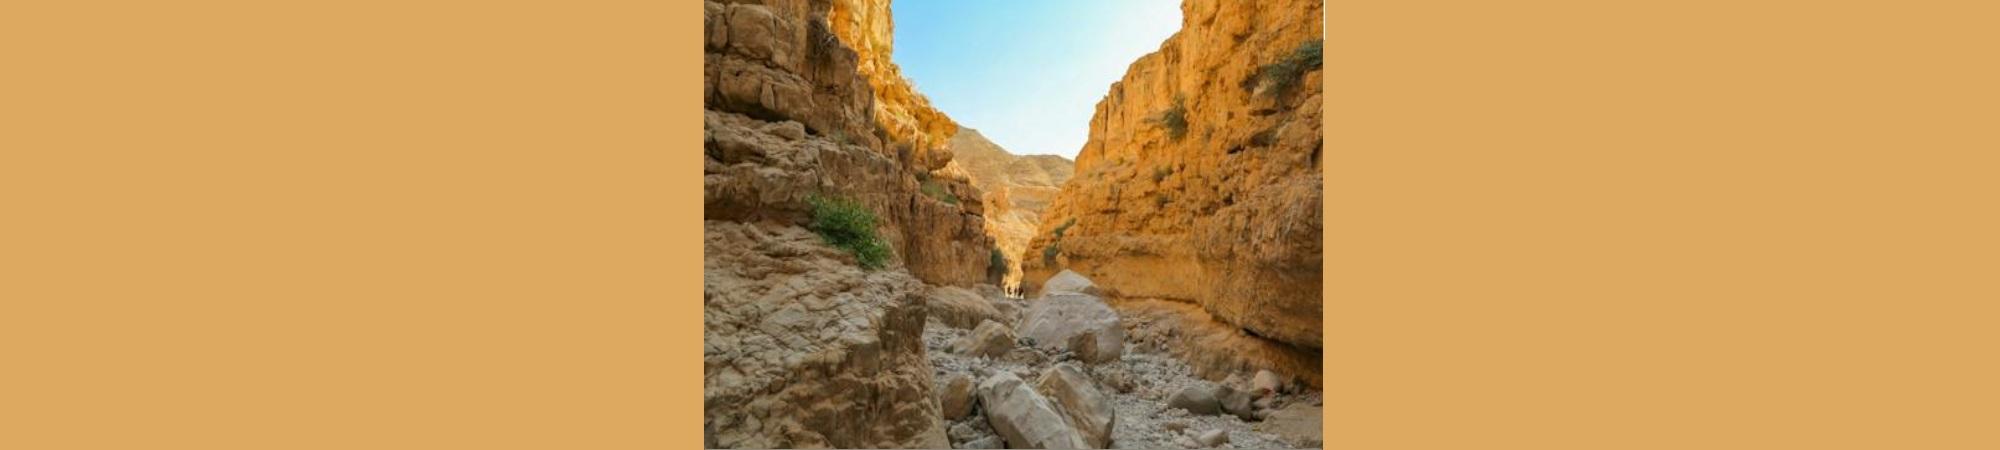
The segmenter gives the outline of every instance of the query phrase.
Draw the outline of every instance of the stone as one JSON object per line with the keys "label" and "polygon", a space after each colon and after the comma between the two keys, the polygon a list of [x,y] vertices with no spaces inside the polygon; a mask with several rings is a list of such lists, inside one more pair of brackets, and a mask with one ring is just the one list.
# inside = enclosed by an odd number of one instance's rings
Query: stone
{"label": "stone", "polygon": [[947,378],[940,389],[941,416],[944,420],[955,420],[965,417],[971,413],[975,404],[974,383],[969,376],[962,374],[955,374]]}
{"label": "stone", "polygon": [[1227,431],[1220,429],[1216,429],[1205,432],[1194,439],[1201,446],[1210,448],[1217,447],[1229,442]]}
{"label": "stone", "polygon": [[1181,435],[1183,436],[1177,436],[1174,441],[1181,446],[1188,449],[1201,448],[1201,444],[1193,438],[1189,436]]}
{"label": "stone", "polygon": [[1054,403],[1057,409],[1072,427],[1076,429],[1093,448],[1109,448],[1112,437],[1112,431],[1117,422],[1116,412],[1110,396],[1100,391],[1090,377],[1074,364],[1059,364],[1045,371],[1037,382],[1036,390]]}
{"label": "stone", "polygon": [[998,436],[988,436],[968,442],[958,448],[970,449],[1003,449],[1007,448],[1004,440]]}
{"label": "stone", "polygon": [[956,328],[969,329],[976,327],[983,321],[1008,322],[1007,318],[985,297],[972,290],[954,286],[932,287],[928,304],[930,315],[946,325]]}
{"label": "stone", "polygon": [[1260,420],[1254,402],[1255,398],[1250,392],[1238,390],[1225,386],[1218,386],[1215,391],[1222,411],[1228,413],[1246,421]]}
{"label": "stone", "polygon": [[1015,349],[1015,337],[1012,331],[1005,326],[989,320],[983,322],[970,333],[952,345],[955,353],[973,356],[1000,357]]}
{"label": "stone", "polygon": [[1011,373],[1001,372],[979,383],[980,402],[990,425],[1010,448],[1029,448],[1052,449],[1057,448],[1080,449],[1089,445],[1055,408],[1053,404]]}
{"label": "stone", "polygon": [[[1123,352],[1122,338],[1102,339],[1098,334],[1100,330],[1086,330],[1071,336],[1067,346],[1068,350],[1073,353],[1075,357],[1084,362],[1092,364],[1100,364],[1118,361]],[[1118,345],[1106,345],[1106,342],[1116,342]]]}
{"label": "stone", "polygon": [[925,323],[921,282],[902,271],[865,271],[839,258],[839,250],[825,245],[818,236],[802,227],[715,221],[707,221],[704,232],[704,405],[718,447],[742,448],[840,447],[844,448],[937,447],[949,446],[934,389],[935,375],[921,338]]}
{"label": "stone", "polygon": [[1209,386],[1191,386],[1182,389],[1171,395],[1167,402],[1167,407],[1182,409],[1194,414],[1203,415],[1214,415],[1222,412],[1220,401],[1216,396],[1216,388]]}
{"label": "stone", "polygon": [[1288,444],[1299,448],[1316,448],[1322,446],[1322,408],[1301,403],[1294,403],[1273,412],[1262,422],[1252,426],[1255,430],[1275,435]]}
{"label": "stone", "polygon": [[1088,278],[1076,272],[1069,270],[1064,270],[1042,283],[1042,292],[1044,296],[1055,294],[1082,294],[1095,296],[1102,295],[1095,284]]}
{"label": "stone", "polygon": [[1097,297],[1083,294],[1055,294],[1045,296],[1031,304],[1016,330],[1019,335],[1033,340],[1036,346],[1052,350],[1073,350],[1071,338],[1088,332],[1095,339],[1089,344],[1092,354],[1102,356],[1122,354],[1124,334],[1118,314]]}
{"label": "stone", "polygon": [[1278,375],[1268,370],[1259,370],[1252,379],[1251,385],[1253,392],[1260,396],[1280,393],[1285,384]]}

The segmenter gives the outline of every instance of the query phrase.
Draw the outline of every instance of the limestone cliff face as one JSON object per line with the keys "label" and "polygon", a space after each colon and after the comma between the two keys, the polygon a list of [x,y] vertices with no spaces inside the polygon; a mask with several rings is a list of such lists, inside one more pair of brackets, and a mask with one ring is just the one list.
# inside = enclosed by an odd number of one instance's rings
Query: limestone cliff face
{"label": "limestone cliff face", "polygon": [[962,128],[950,141],[950,148],[954,156],[953,166],[963,168],[974,186],[984,193],[986,231],[995,239],[997,247],[1004,253],[1008,271],[1003,281],[1010,284],[1018,282],[1022,273],[1019,262],[1026,247],[1041,221],[1041,215],[1053,199],[1060,186],[1069,179],[1074,169],[1074,163],[1063,157],[1051,155],[1015,155],[995,144],[974,129]]}
{"label": "limestone cliff face", "polygon": [[876,104],[872,115],[890,141],[906,144],[913,153],[910,157],[915,166],[928,170],[942,169],[953,157],[942,146],[958,129],[958,125],[945,115],[931,106],[927,98],[916,92],[891,59],[893,47],[893,24],[889,0],[834,0],[829,17],[833,32],[858,53],[857,69],[864,75],[875,92]]}
{"label": "limestone cliff face", "polygon": [[[921,101],[887,63],[887,0],[741,0],[705,3],[704,185],[705,395],[711,434],[722,447],[944,448],[948,446],[921,337],[928,308],[924,284],[966,286],[987,281],[992,239],[986,236],[983,213],[980,194],[963,175],[949,172],[950,153],[940,147],[956,126]],[[849,198],[877,215],[880,236],[894,254],[885,269],[861,270],[853,256],[827,245],[809,230],[812,196]],[[857,52],[858,45],[880,39],[879,55]]]}
{"label": "limestone cliff face", "polygon": [[1315,350],[1321,346],[1321,76],[1318,53],[1323,28],[1321,0],[1224,1],[1188,0],[1183,3],[1184,27],[1156,52],[1138,59],[1098,105],[1073,178],[1065,185],[1044,217],[1025,257],[1026,287],[1031,288],[1063,267],[1083,273],[1116,297],[1180,300],[1200,304],[1217,319],[1264,337]]}

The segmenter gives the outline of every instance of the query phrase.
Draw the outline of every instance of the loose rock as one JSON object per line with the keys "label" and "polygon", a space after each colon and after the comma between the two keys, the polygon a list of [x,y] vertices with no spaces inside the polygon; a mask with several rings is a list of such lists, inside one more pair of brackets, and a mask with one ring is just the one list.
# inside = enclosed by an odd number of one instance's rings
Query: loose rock
{"label": "loose rock", "polygon": [[945,380],[940,391],[940,402],[942,409],[941,413],[945,420],[954,420],[962,418],[970,414],[974,405],[974,385],[971,378],[963,374],[955,374]]}
{"label": "loose rock", "polygon": [[1259,370],[1253,378],[1251,385],[1257,395],[1264,395],[1278,393],[1282,390],[1284,384],[1278,375],[1268,370]]}
{"label": "loose rock", "polygon": [[1196,442],[1205,447],[1216,447],[1228,442],[1228,436],[1226,431],[1217,429],[1219,430],[1211,430],[1203,434],[1196,438]]}
{"label": "loose rock", "polygon": [[998,357],[1006,354],[1014,348],[1015,340],[1014,334],[1005,326],[993,321],[988,320],[983,322],[964,338],[954,344],[954,352],[974,356]]}
{"label": "loose rock", "polygon": [[1001,372],[979,384],[980,399],[989,423],[1000,437],[1006,441],[1010,448],[1084,448],[1089,445],[1077,431],[1069,425],[1063,416],[1055,410],[1054,405],[1030,388],[1019,378],[1008,372]]}
{"label": "loose rock", "polygon": [[1122,354],[1125,336],[1117,313],[1097,297],[1083,294],[1058,294],[1045,297],[1031,305],[1016,331],[1020,336],[1033,340],[1035,346],[1053,350],[1073,350],[1070,339],[1080,334],[1089,333],[1094,339],[1089,343],[1092,355],[1109,356]]}
{"label": "loose rock", "polygon": [[1093,448],[1109,448],[1112,430],[1116,424],[1116,412],[1108,396],[1099,391],[1089,377],[1073,364],[1061,364],[1044,372],[1037,384],[1037,390],[1055,403],[1058,410]]}
{"label": "loose rock", "polygon": [[1207,386],[1193,386],[1182,389],[1171,396],[1167,403],[1168,407],[1183,409],[1193,414],[1208,415],[1215,415],[1221,412],[1220,400],[1215,396],[1215,388]]}

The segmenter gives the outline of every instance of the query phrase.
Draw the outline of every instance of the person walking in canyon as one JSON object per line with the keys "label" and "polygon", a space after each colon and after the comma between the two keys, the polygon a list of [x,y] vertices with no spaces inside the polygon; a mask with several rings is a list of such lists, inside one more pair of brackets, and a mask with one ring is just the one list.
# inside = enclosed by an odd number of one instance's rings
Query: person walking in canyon
{"label": "person walking in canyon", "polygon": [[[712,448],[1308,448],[1320,446],[1321,2],[1190,0],[1146,10],[1104,2],[1023,1],[996,5],[950,2],[741,0],[704,2],[704,304],[704,444]],[[1039,32],[1010,42],[982,32],[1003,17],[1034,17]],[[1007,148],[1069,152],[1061,155],[1018,153]],[[1115,53],[1117,65],[1091,64]]]}

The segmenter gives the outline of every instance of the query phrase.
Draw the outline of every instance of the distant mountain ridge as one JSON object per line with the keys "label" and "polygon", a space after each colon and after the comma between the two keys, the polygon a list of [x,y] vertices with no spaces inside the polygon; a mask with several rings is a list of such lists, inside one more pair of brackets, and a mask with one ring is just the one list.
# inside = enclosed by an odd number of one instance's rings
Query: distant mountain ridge
{"label": "distant mountain ridge", "polygon": [[1047,208],[1062,185],[1069,180],[1074,171],[1074,161],[1055,155],[1016,155],[992,142],[975,129],[961,126],[948,145],[954,156],[953,163],[968,176],[974,186],[984,193],[987,232],[1006,256],[1008,271],[1005,279],[1008,284],[1014,284],[1021,276],[1020,261],[1022,254],[1041,221],[1041,214]]}

